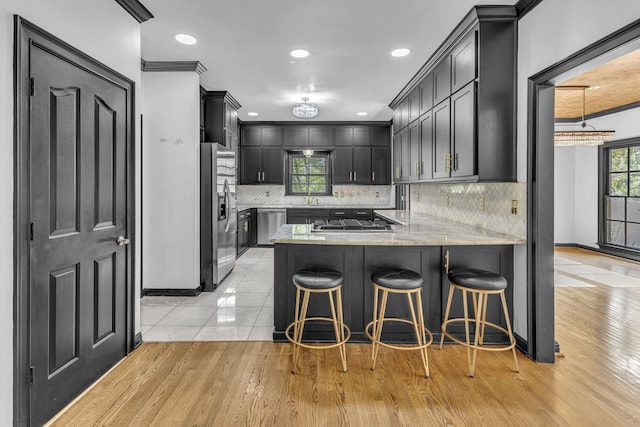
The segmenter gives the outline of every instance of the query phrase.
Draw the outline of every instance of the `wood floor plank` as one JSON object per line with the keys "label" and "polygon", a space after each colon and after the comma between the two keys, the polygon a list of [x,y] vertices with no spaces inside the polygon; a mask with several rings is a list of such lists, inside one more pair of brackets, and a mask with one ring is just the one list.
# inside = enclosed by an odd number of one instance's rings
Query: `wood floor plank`
{"label": "wood floor plank", "polygon": [[[640,425],[640,328],[640,288],[605,286],[596,280],[593,288],[556,288],[556,335],[563,357],[558,357],[555,364],[538,364],[519,353],[520,374],[515,372],[511,352],[479,353],[475,379],[467,377],[466,349],[451,344],[438,351],[437,346],[429,347],[431,378],[425,378],[419,353],[381,348],[375,371],[371,371],[370,344],[347,344],[348,372],[342,372],[338,350],[317,351],[302,350],[297,374],[291,374],[291,344],[265,342],[216,342],[144,343],[52,422],[51,426],[313,426],[387,426],[445,425],[486,426],[506,425],[562,426],[593,425],[610,427]],[[598,256],[585,251],[571,249],[558,251],[563,258],[640,278],[640,265],[615,258]]]}

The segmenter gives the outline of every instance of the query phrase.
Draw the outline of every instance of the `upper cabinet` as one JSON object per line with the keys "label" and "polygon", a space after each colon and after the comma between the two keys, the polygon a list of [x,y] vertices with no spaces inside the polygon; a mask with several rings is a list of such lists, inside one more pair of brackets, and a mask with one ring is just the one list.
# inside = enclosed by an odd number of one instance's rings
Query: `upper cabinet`
{"label": "upper cabinet", "polygon": [[[475,6],[412,79],[390,104],[393,109],[394,182],[465,181],[516,181],[516,116],[517,16],[514,6]],[[417,102],[419,107],[411,108]],[[413,123],[419,117],[418,125]]]}
{"label": "upper cabinet", "polygon": [[201,89],[201,142],[216,142],[223,145],[232,150],[237,151],[239,134],[238,129],[238,111],[240,104],[226,91],[208,91]]}
{"label": "upper cabinet", "polygon": [[240,152],[240,184],[284,184],[284,160],[282,147],[283,145],[283,128],[278,126],[248,126],[242,128],[242,136]]}

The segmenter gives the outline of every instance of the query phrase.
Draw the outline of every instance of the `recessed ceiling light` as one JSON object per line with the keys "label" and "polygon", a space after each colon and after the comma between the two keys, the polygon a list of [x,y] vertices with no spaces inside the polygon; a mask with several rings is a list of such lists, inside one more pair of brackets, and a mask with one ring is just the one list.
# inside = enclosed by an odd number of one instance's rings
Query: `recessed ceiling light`
{"label": "recessed ceiling light", "polygon": [[601,86],[597,85],[596,85],[592,86],[591,86],[587,89],[594,90],[600,89]]}
{"label": "recessed ceiling light", "polygon": [[309,51],[308,51],[304,49],[295,49],[290,52],[290,54],[291,56],[297,58],[304,58],[310,55]]}
{"label": "recessed ceiling light", "polygon": [[401,57],[409,55],[410,51],[410,49],[406,48],[400,48],[393,50],[391,53],[392,56],[397,57]]}
{"label": "recessed ceiling light", "polygon": [[258,113],[256,112],[248,112],[247,115],[250,116],[258,116]]}
{"label": "recessed ceiling light", "polygon": [[188,34],[177,34],[175,37],[176,40],[181,43],[187,45],[191,45],[196,44],[197,41],[196,38]]}
{"label": "recessed ceiling light", "polygon": [[366,116],[367,114],[367,112],[358,112],[357,115],[360,116]]}

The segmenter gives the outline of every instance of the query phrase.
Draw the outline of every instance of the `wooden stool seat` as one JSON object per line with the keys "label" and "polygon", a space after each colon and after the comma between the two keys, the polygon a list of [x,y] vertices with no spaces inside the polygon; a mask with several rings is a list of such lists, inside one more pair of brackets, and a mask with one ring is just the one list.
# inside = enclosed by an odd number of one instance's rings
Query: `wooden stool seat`
{"label": "wooden stool seat", "polygon": [[[467,268],[457,268],[447,273],[450,284],[447,304],[441,330],[441,336],[440,349],[442,349],[445,336],[456,343],[467,347],[469,370],[469,376],[474,378],[477,350],[490,351],[503,351],[512,350],[516,368],[516,372],[520,372],[515,349],[515,339],[512,332],[510,319],[504,292],[508,284],[505,278],[495,273],[484,270]],[[488,295],[496,294],[500,296],[506,324],[506,328],[486,320]],[[509,337],[509,345],[500,345],[484,346],[484,340],[486,326],[504,333]],[[455,289],[462,290],[464,317],[460,318],[449,318],[453,295]],[[447,330],[447,326],[453,323],[464,323],[465,329],[465,342],[452,335]],[[471,293],[475,318],[470,319],[468,313],[467,293]],[[469,323],[475,323],[475,331],[474,342],[470,341]]]}
{"label": "wooden stool seat", "polygon": [[[380,346],[406,351],[420,351],[426,377],[429,378],[429,372],[427,348],[433,341],[432,334],[424,325],[421,291],[424,280],[421,275],[413,271],[401,268],[383,267],[374,271],[371,276],[374,287],[374,313],[373,320],[365,327],[365,333],[373,343],[372,354],[372,370],[375,369],[378,351]],[[381,339],[382,329],[385,321],[401,322],[413,325],[417,343],[413,345],[405,345],[401,346],[383,342]],[[411,319],[394,318],[384,317],[389,293],[406,294],[411,312]],[[416,302],[415,306],[411,295],[415,295]],[[380,291],[381,293],[380,304],[378,304]]]}
{"label": "wooden stool seat", "polygon": [[[341,273],[331,269],[318,267],[303,270],[294,274],[292,280],[296,288],[296,302],[294,320],[285,331],[286,338],[294,345],[292,372],[295,372],[300,348],[319,349],[328,349],[339,347],[343,371],[347,372],[346,357],[346,343],[349,339],[351,334],[350,329],[344,324],[341,292],[343,277]],[[310,321],[329,322],[333,323],[336,343],[306,344],[302,340],[305,323]],[[309,298],[311,293],[324,293],[328,295],[332,317],[307,317]],[[334,292],[337,297],[334,303]],[[290,334],[293,328],[293,336]]]}

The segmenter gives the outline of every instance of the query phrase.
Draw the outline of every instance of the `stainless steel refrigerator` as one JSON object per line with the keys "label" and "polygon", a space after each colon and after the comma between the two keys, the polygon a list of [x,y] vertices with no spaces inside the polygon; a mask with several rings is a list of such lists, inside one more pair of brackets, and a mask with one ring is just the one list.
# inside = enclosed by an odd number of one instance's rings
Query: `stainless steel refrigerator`
{"label": "stainless steel refrigerator", "polygon": [[201,143],[200,169],[201,182],[200,195],[200,244],[201,286],[204,291],[214,291],[235,266],[236,254],[237,219],[236,196],[236,160],[235,153],[216,143]]}

